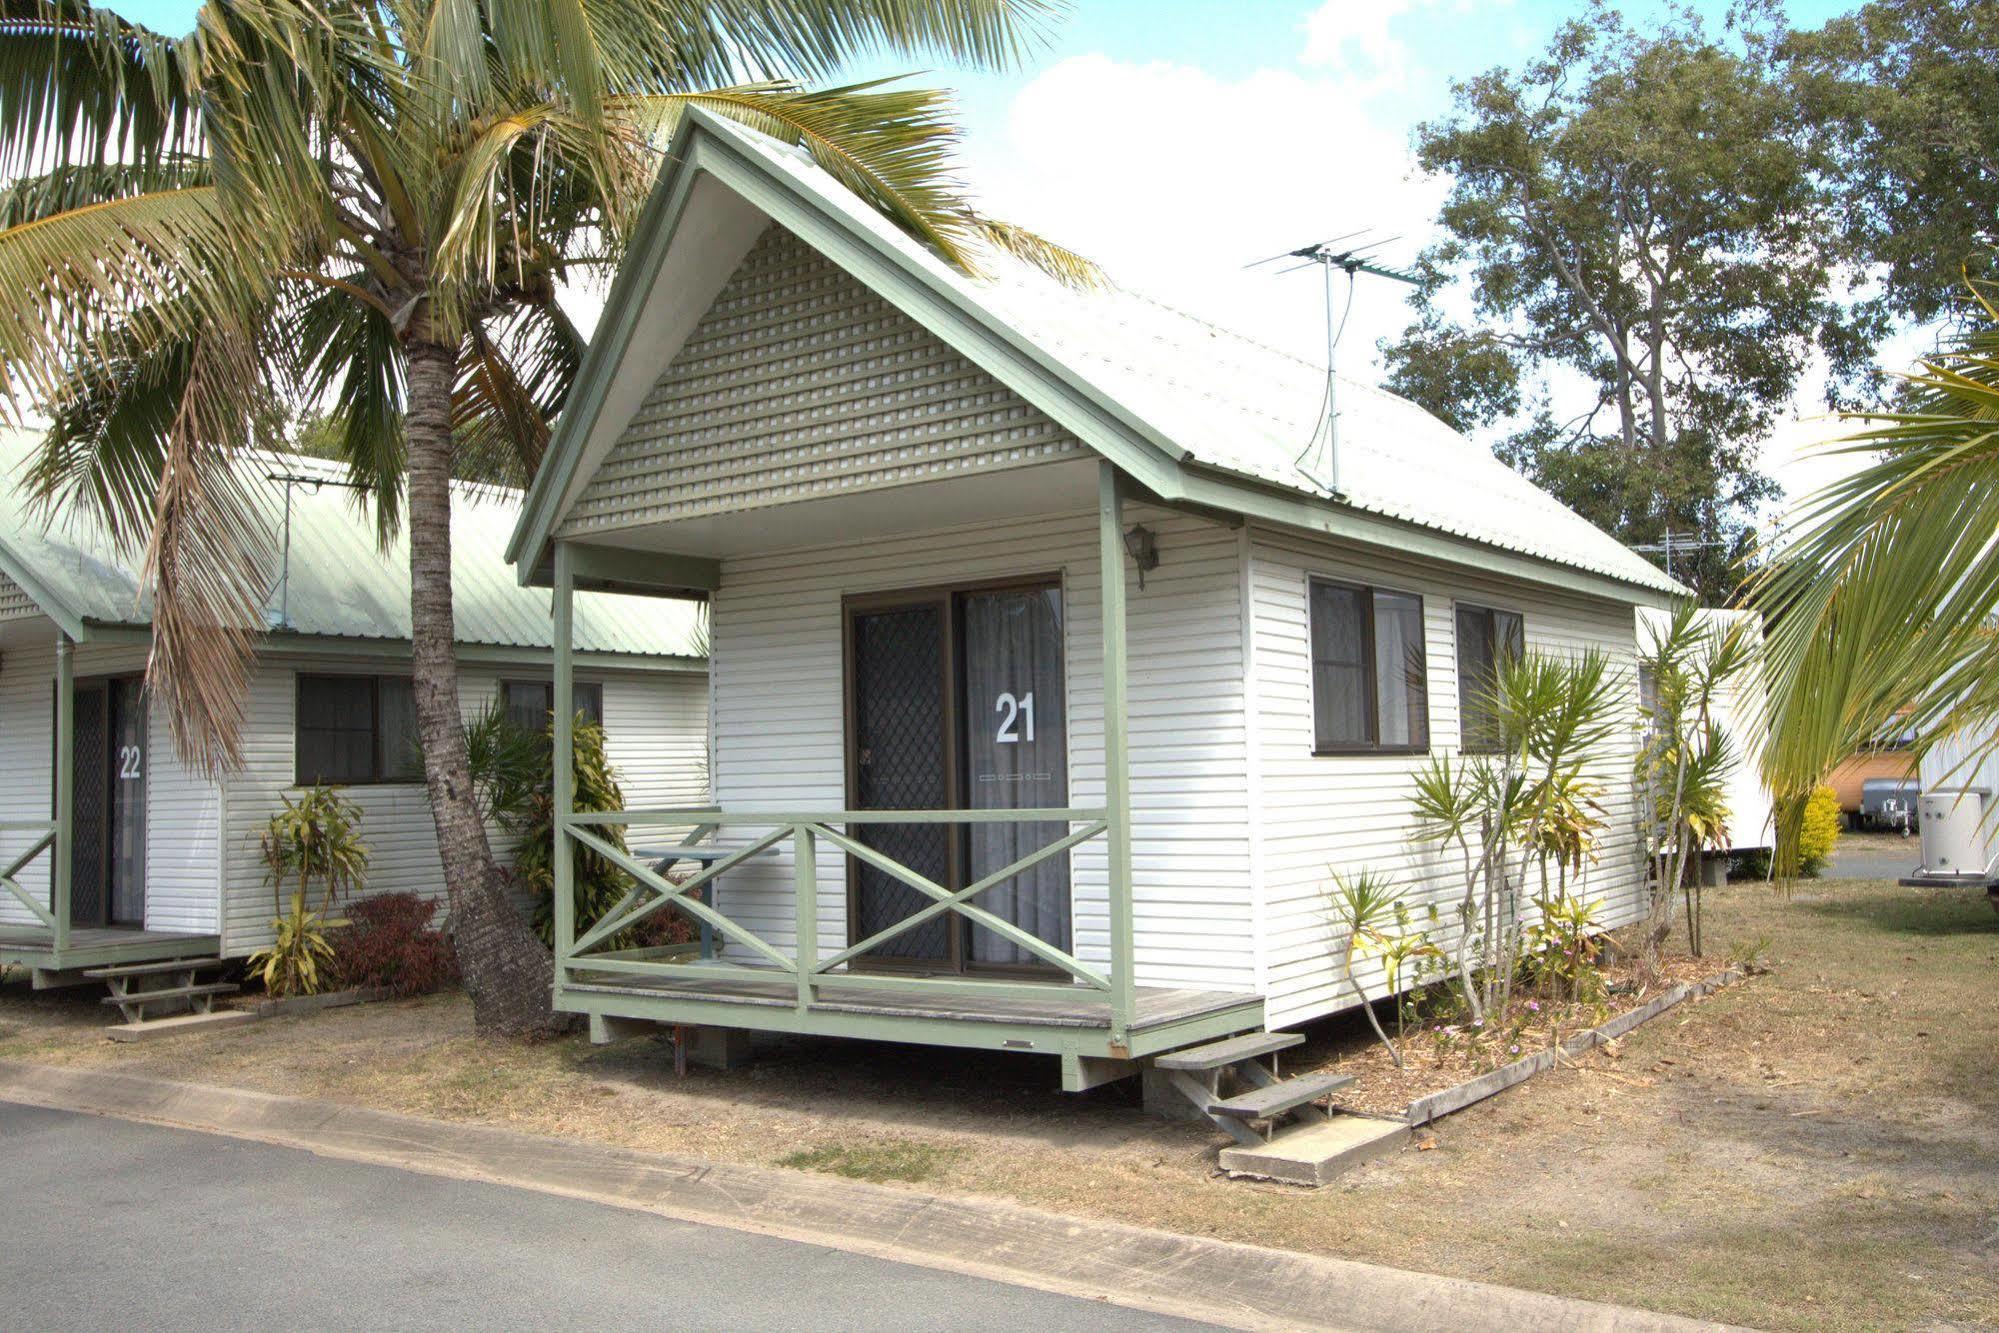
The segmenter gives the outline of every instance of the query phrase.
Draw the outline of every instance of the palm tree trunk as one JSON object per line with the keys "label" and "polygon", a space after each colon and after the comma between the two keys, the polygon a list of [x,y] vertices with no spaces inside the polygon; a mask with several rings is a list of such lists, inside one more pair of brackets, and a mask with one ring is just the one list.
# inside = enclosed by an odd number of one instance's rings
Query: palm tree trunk
{"label": "palm tree trunk", "polygon": [[473,1001],[475,1026],[482,1034],[541,1036],[561,1027],[552,1011],[553,959],[510,900],[475,802],[462,721],[455,657],[451,562],[452,395],[457,371],[455,350],[416,336],[407,344],[407,467],[414,703],[429,795],[451,915],[451,933],[465,986]]}

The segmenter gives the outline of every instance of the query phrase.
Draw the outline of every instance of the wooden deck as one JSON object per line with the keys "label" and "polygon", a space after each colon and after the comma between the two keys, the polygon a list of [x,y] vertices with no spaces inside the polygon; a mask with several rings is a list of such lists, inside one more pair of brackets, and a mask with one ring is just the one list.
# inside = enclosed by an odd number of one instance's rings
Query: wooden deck
{"label": "wooden deck", "polygon": [[169,932],[120,927],[71,929],[66,947],[58,952],[51,929],[38,925],[0,924],[0,963],[13,964],[45,971],[61,971],[126,963],[216,956],[221,942],[217,934]]}
{"label": "wooden deck", "polygon": [[871,984],[868,976],[826,977],[817,984],[814,1003],[800,1010],[796,981],[778,974],[768,982],[731,977],[700,977],[698,963],[671,977],[592,974],[579,963],[574,979],[561,987],[561,1008],[610,1016],[788,1032],[821,1033],[927,1044],[1096,1056],[1136,1056],[1262,1027],[1263,1000],[1254,994],[1173,988],[1138,987],[1128,1049],[1113,1049],[1108,1042],[1113,1019],[1109,995],[1089,987],[1049,982],[1044,996],[935,993]]}

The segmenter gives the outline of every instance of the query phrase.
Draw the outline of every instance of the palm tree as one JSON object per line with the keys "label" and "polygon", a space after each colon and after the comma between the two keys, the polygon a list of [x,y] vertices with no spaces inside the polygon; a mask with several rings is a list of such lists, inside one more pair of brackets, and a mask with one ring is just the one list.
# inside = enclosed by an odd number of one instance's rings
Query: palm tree
{"label": "palm tree", "polygon": [[[1999,309],[1985,290],[1974,290],[1981,321],[1906,378],[1898,410],[1852,414],[1869,426],[1832,443],[1832,452],[1876,454],[1870,463],[1803,502],[1776,559],[1750,586],[1749,596],[1767,617],[1766,671],[1772,726],[1764,764],[1766,780],[1780,799],[1779,858],[1794,842],[1804,797],[1838,763],[1891,729],[1914,728],[1920,749],[1968,728],[1988,736],[1999,713],[1999,645],[1992,618],[1999,607],[1999,455]],[[1990,752],[1990,741],[1969,762]]]}
{"label": "palm tree", "polygon": [[233,765],[271,550],[228,455],[243,446],[277,443],[292,413],[330,408],[337,450],[371,491],[384,535],[409,527],[415,709],[460,959],[482,1031],[530,1032],[548,1026],[552,960],[505,898],[469,777],[453,654],[449,483],[455,472],[530,478],[579,364],[583,341],[556,301],[560,288],[615,264],[656,171],[658,143],[697,104],[802,147],[862,197],[955,264],[981,239],[1061,266],[1071,258],[1014,229],[979,218],[948,175],[955,136],[943,95],[879,83],[808,90],[854,55],[913,52],[995,67],[1015,60],[1050,12],[1039,0],[209,0],[186,37],[164,37],[79,0],[0,0],[0,288],[0,389],[18,414],[43,413],[54,423],[31,478],[47,509],[86,507],[142,557],[155,606],[149,685],[168,704],[182,755],[212,771]]}

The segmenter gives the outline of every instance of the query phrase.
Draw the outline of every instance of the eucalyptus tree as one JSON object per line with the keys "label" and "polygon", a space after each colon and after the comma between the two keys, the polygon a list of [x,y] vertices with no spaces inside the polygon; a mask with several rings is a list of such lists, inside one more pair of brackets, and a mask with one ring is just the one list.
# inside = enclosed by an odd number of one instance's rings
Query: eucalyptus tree
{"label": "eucalyptus tree", "polygon": [[1986,291],[1972,292],[1982,322],[1959,333],[1949,347],[1904,379],[1897,408],[1849,417],[1864,426],[1829,445],[1830,452],[1867,457],[1865,464],[1804,500],[1793,517],[1774,561],[1749,587],[1769,626],[1764,653],[1771,726],[1763,767],[1767,784],[1779,798],[1779,868],[1791,868],[1805,797],[1841,761],[1890,729],[1914,731],[1921,752],[1950,736],[1984,737],[1966,747],[1965,767],[1976,766],[1999,744],[1999,545],[1999,306]]}
{"label": "eucalyptus tree", "polygon": [[[1857,374],[1869,340],[1837,302],[1829,273],[1840,228],[1827,151],[1776,59],[1767,20],[1719,37],[1685,12],[1643,32],[1600,4],[1556,32],[1545,53],[1514,68],[1496,68],[1456,84],[1449,113],[1416,129],[1418,161],[1451,184],[1438,218],[1442,239],[1424,251],[1417,319],[1385,349],[1391,386],[1464,431],[1494,429],[1496,452],[1592,521],[1626,542],[1655,542],[1670,528],[1742,547],[1753,512],[1777,490],[1758,466],[1758,448],[1820,354],[1842,375]],[[1717,603],[1735,587],[1734,551],[1718,544],[1676,570]]]}
{"label": "eucalyptus tree", "polygon": [[548,1026],[552,961],[504,895],[468,771],[454,660],[449,485],[454,469],[530,477],[584,350],[557,294],[617,261],[656,171],[658,146],[689,106],[703,106],[797,145],[905,230],[961,266],[981,238],[1062,263],[1030,235],[980,220],[949,174],[955,135],[942,94],[880,83],[811,89],[855,56],[903,54],[1003,66],[1036,40],[1049,11],[1035,0],[209,0],[186,36],[159,35],[80,0],[0,0],[0,385],[16,412],[54,422],[31,479],[46,506],[92,509],[143,561],[156,627],[148,681],[170,710],[182,754],[210,770],[233,765],[271,553],[245,482],[226,466],[234,450],[271,442],[294,413],[329,408],[336,451],[370,491],[384,536],[408,528],[415,711],[461,965],[482,1031],[531,1032]]}

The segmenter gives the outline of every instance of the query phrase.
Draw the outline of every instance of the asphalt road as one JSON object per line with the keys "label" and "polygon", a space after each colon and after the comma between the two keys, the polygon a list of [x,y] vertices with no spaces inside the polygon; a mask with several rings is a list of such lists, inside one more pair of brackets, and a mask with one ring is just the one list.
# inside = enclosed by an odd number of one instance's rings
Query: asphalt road
{"label": "asphalt road", "polygon": [[1206,1327],[1090,1301],[498,1185],[450,1180],[218,1136],[0,1103],[0,1306],[7,1326],[19,1329],[274,1329],[591,1328],[870,1330],[1042,1329],[1187,1330]]}
{"label": "asphalt road", "polygon": [[1913,836],[1906,839],[1891,835],[1843,835],[1835,846],[1824,877],[1835,879],[1894,880],[1914,872],[1922,860],[1920,839]]}

